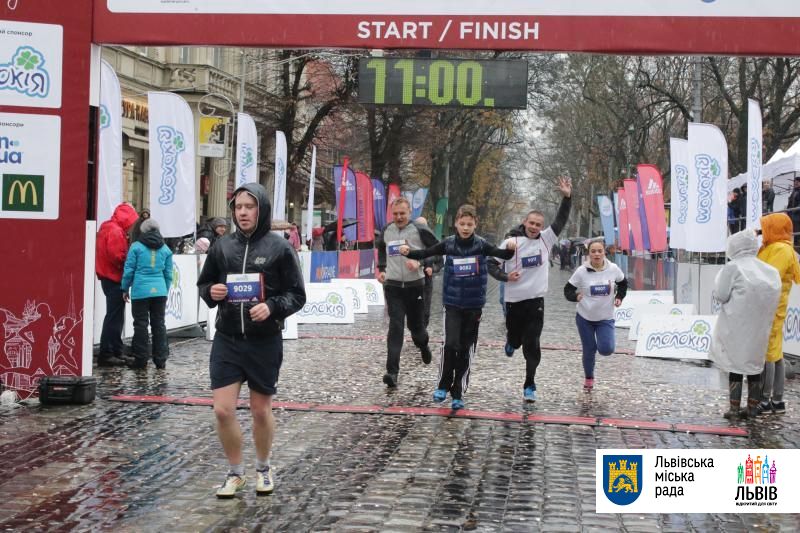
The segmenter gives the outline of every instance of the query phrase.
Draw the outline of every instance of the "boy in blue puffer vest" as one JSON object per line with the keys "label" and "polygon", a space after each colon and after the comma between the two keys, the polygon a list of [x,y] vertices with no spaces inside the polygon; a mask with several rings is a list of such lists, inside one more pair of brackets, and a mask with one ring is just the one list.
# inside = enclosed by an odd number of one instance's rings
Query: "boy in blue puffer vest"
{"label": "boy in blue puffer vest", "polygon": [[452,398],[451,408],[455,410],[465,407],[462,396],[468,386],[470,364],[476,352],[478,329],[483,307],[486,300],[487,270],[487,255],[507,260],[514,256],[515,242],[508,241],[506,249],[497,248],[482,238],[474,234],[477,224],[476,208],[466,203],[457,210],[455,225],[457,233],[424,250],[412,250],[407,246],[400,246],[400,253],[412,259],[420,260],[434,255],[445,255],[443,286],[443,304],[445,308],[445,326],[444,355],[440,362],[438,386],[433,395],[434,402],[444,402],[449,391]]}

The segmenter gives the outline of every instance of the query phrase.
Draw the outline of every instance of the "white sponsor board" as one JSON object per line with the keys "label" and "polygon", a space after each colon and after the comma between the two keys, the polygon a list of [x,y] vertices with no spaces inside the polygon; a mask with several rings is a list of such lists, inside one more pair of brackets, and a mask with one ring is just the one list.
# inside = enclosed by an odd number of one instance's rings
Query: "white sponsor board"
{"label": "white sponsor board", "polygon": [[367,299],[368,305],[385,306],[385,301],[383,287],[381,283],[374,279],[362,279],[361,281],[365,283],[367,294]]}
{"label": "white sponsor board", "polygon": [[678,263],[676,269],[676,289],[675,293],[676,303],[685,304],[692,304],[699,307],[700,264]]}
{"label": "white sponsor board", "polygon": [[3,20],[0,24],[0,105],[49,108],[60,108],[62,96],[63,28],[59,25],[31,23]]}
{"label": "white sponsor board", "polygon": [[653,291],[628,291],[620,307],[615,308],[615,314],[614,318],[616,327],[627,328],[631,326],[634,310],[637,306],[647,304],[674,304],[674,297],[672,291],[655,290]]}
{"label": "white sponsor board", "polygon": [[284,320],[284,326],[282,332],[282,338],[285,340],[295,340],[299,338],[298,331],[298,323],[297,319],[295,315],[291,315]]}
{"label": "white sponsor board", "polygon": [[715,315],[719,313],[720,308],[720,304],[712,295],[715,280],[718,272],[722,270],[723,265],[700,265],[700,273],[698,297],[699,303],[698,310],[699,314],[706,315]]}
{"label": "white sponsor board", "polygon": [[364,314],[368,313],[367,294],[365,284],[361,283],[354,279],[331,279],[329,283],[313,284],[314,285],[332,285],[345,288],[347,290],[352,294],[354,305],[354,314]]}
{"label": "white sponsor board", "polygon": [[793,284],[789,297],[786,318],[784,323],[783,336],[783,352],[789,354],[800,356],[800,286]]}
{"label": "white sponsor board", "polygon": [[348,324],[354,323],[354,306],[351,292],[347,291],[342,287],[332,286],[328,287],[329,284],[314,284],[318,285],[327,285],[319,288],[310,285],[306,287],[306,303],[296,315],[298,323],[325,323]]}
{"label": "white sponsor board", "polygon": [[[199,291],[197,295],[198,305],[198,315],[197,319],[199,324],[208,321],[209,308],[203,299],[199,297]],[[207,254],[198,254],[194,256],[197,260],[197,265],[198,279],[201,272],[205,262],[207,258]]]}
{"label": "white sponsor board", "polygon": [[676,359],[708,360],[713,330],[717,317],[710,315],[650,315],[643,317],[640,323],[635,355],[637,356]]}
{"label": "white sponsor board", "polygon": [[568,2],[553,2],[549,0],[507,0],[500,2],[488,3],[482,0],[463,0],[456,2],[445,0],[408,0],[401,2],[386,0],[374,0],[367,2],[360,0],[297,0],[288,3],[276,2],[272,0],[108,0],[109,11],[121,13],[185,13],[192,14],[215,13],[248,14],[364,14],[387,15],[411,14],[418,15],[520,15],[543,16],[645,16],[702,17],[800,17],[800,7],[793,0],[775,0],[756,7],[751,0],[729,0],[715,2],[711,0],[676,0],[666,3],[654,1],[607,0],[603,2],[592,0],[572,0]]}
{"label": "white sponsor board", "polygon": [[340,282],[351,285],[363,287],[366,301],[368,306],[381,306],[385,305],[383,286],[375,279],[370,278],[366,279],[361,278],[357,279],[349,279],[335,278],[330,281],[333,282]]}
{"label": "white sponsor board", "polygon": [[656,315],[693,315],[696,313],[694,304],[644,304],[635,308],[633,313],[632,320],[628,335],[628,340],[637,340],[639,329],[641,319],[645,316]]}
{"label": "white sponsor board", "polygon": [[797,513],[796,495],[800,489],[800,449],[597,449],[596,454],[596,512],[601,513],[732,513]]}
{"label": "white sponsor board", "polygon": [[0,218],[31,219],[57,219],[59,215],[60,159],[61,120],[58,116],[0,113],[0,200]]}
{"label": "white sponsor board", "polygon": [[311,257],[312,252],[308,251],[304,252],[298,252],[300,266],[302,271],[303,279],[306,284],[310,283],[311,277]]}

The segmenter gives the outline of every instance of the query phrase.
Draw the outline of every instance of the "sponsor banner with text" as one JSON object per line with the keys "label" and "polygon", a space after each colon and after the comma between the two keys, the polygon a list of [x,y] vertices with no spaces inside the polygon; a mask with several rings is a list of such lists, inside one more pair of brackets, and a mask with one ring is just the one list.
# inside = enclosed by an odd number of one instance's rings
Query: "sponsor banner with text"
{"label": "sponsor banner with text", "polygon": [[148,92],[150,157],[149,162],[150,196],[150,210],[153,218],[159,222],[162,236],[167,237],[179,237],[196,232],[196,194],[194,126],[194,120],[192,112],[186,101],[176,94],[164,92]]}
{"label": "sponsor banner with text", "polygon": [[629,290],[622,302],[621,306],[615,309],[615,326],[625,328],[631,327],[634,309],[640,305],[649,304],[674,304],[674,297],[672,291],[658,290],[653,291],[643,290]]}
{"label": "sponsor banner with text", "polygon": [[635,356],[654,357],[673,359],[685,359],[708,360],[713,331],[717,317],[712,315],[646,315],[640,320]]}
{"label": "sponsor banner with text", "polygon": [[49,108],[61,108],[62,95],[63,27],[60,25],[1,20],[0,28],[0,105]]}
{"label": "sponsor banner with text", "polygon": [[61,130],[61,120],[59,116],[0,113],[0,195],[0,218],[31,219],[59,219]]}
{"label": "sponsor banner with text", "polygon": [[797,513],[796,495],[800,490],[800,449],[597,449],[596,454],[596,512],[602,513]]}
{"label": "sponsor banner with text", "polygon": [[[99,43],[208,44],[210,34],[217,45],[288,47],[320,47],[527,50],[586,51],[608,53],[702,53],[756,55],[798,55],[800,46],[793,35],[800,9],[793,0],[776,0],[760,4],[747,0],[676,0],[667,3],[650,0],[635,2],[625,0],[552,2],[548,0],[512,0],[490,3],[480,0],[410,0],[403,2],[380,0],[365,2],[361,0],[301,0],[285,3],[263,0],[103,0],[95,2],[94,40]],[[281,32],[263,32],[263,27],[281,27]],[[743,39],[741,35],[759,35],[759,39]]]}
{"label": "sponsor banner with text", "polygon": [[334,286],[330,284],[324,284],[320,287],[310,284],[306,289],[306,303],[296,315],[298,323],[304,324],[313,323],[353,324],[355,320],[352,293],[341,286]]}
{"label": "sponsor banner with text", "polygon": [[689,160],[687,139],[670,138],[671,187],[670,228],[670,248],[685,248],[686,244],[685,229],[688,216],[688,168]]}
{"label": "sponsor banner with text", "polygon": [[692,315],[696,313],[694,304],[643,304],[634,308],[631,324],[628,335],[628,340],[637,340],[638,336],[640,323],[643,317],[651,315]]}

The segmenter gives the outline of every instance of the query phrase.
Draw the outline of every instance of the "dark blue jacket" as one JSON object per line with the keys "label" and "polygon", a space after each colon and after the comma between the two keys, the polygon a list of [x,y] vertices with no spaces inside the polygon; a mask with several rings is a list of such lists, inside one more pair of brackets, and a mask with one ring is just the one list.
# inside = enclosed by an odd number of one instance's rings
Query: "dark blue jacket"
{"label": "dark blue jacket", "polygon": [[[477,235],[473,235],[466,239],[461,239],[456,235],[452,235],[441,242],[425,250],[417,250],[409,252],[408,257],[412,259],[422,259],[436,255],[446,255],[443,284],[443,305],[463,309],[479,309],[484,306],[486,299],[486,289],[488,274],[486,256],[492,256],[507,260],[513,258],[514,250],[499,249]],[[465,270],[460,270],[454,261],[468,257],[474,257],[476,261],[473,265],[457,265]]]}

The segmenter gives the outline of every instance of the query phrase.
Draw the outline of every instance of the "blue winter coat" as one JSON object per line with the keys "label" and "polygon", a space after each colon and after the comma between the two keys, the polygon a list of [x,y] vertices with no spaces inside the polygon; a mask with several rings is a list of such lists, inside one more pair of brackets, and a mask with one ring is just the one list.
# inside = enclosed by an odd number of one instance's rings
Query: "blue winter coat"
{"label": "blue winter coat", "polygon": [[172,281],[173,264],[172,259],[172,253],[164,243],[163,239],[158,231],[154,230],[142,234],[139,240],[131,246],[126,259],[121,285],[121,290],[126,293],[130,288],[130,296],[132,300],[154,297],[166,297]]}

